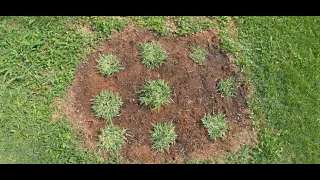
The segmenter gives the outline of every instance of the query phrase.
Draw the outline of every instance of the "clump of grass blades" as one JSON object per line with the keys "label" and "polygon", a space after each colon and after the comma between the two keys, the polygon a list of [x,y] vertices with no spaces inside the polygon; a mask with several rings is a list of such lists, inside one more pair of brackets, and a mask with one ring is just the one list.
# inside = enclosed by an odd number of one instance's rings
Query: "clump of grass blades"
{"label": "clump of grass blades", "polygon": [[171,91],[169,86],[168,83],[161,79],[159,80],[149,80],[144,87],[140,90],[138,92],[140,96],[140,102],[145,105],[148,106],[150,105],[152,108],[152,110],[157,109],[159,110],[162,105],[168,105],[170,101],[170,95]]}
{"label": "clump of grass blades", "polygon": [[228,128],[228,126],[226,120],[224,119],[224,115],[220,113],[219,113],[215,116],[209,115],[205,115],[201,120],[203,124],[205,129],[206,129],[208,133],[209,139],[214,140],[216,140],[217,137],[223,137]]}
{"label": "clump of grass blades", "polygon": [[174,145],[177,137],[177,135],[174,130],[174,126],[173,126],[172,122],[168,122],[170,123],[162,123],[155,125],[154,124],[153,130],[151,133],[152,148],[156,149],[158,152],[162,152],[170,150],[169,149],[171,144]]}
{"label": "clump of grass blades", "polygon": [[206,50],[203,48],[199,46],[190,46],[190,52],[189,56],[192,60],[200,65],[205,66],[206,64]]}
{"label": "clump of grass blades", "polygon": [[110,91],[102,91],[100,94],[93,99],[93,105],[92,107],[94,111],[96,116],[107,120],[111,121],[113,117],[119,114],[119,111],[120,107],[123,103],[120,96],[117,95]]}
{"label": "clump of grass blades", "polygon": [[113,154],[117,154],[120,151],[126,140],[126,136],[125,138],[126,133],[126,129],[122,130],[117,126],[113,125],[109,125],[99,131],[102,133],[99,136],[99,144],[98,146],[103,149],[104,149]]}
{"label": "clump of grass blades", "polygon": [[148,67],[149,68],[157,68],[161,66],[167,58],[167,52],[162,48],[160,43],[152,41],[145,44],[141,45],[142,63]]}
{"label": "clump of grass blades", "polygon": [[219,92],[220,92],[221,96],[224,100],[226,100],[231,97],[236,95],[236,84],[235,79],[234,77],[230,77],[232,78],[223,79],[218,83],[217,87]]}
{"label": "clump of grass blades", "polygon": [[123,69],[124,69],[120,64],[117,58],[114,54],[108,54],[106,55],[100,55],[100,60],[99,58],[97,67],[102,75],[106,76],[110,76],[118,72]]}

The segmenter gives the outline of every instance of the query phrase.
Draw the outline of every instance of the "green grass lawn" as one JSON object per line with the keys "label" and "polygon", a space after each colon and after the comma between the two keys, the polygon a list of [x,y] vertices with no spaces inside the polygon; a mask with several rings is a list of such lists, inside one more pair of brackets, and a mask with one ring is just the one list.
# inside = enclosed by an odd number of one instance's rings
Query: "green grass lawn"
{"label": "green grass lawn", "polygon": [[67,26],[73,23],[73,18],[61,17],[2,17],[0,20],[0,82],[0,163],[85,163],[94,162],[98,159],[95,152],[87,151],[78,145],[83,141],[75,135],[76,130],[71,127],[64,118],[57,121],[51,119],[54,109],[52,105],[54,101],[55,97],[63,97],[68,89],[69,84],[73,82],[73,73],[78,64],[83,57],[90,52],[93,42],[93,38],[89,36],[85,37],[83,33],[76,29],[71,29]]}
{"label": "green grass lawn", "polygon": [[320,76],[319,72],[320,68],[320,17],[244,17],[238,19],[239,25],[239,40],[242,46],[242,51],[243,57],[239,61],[244,68],[245,73],[253,82],[257,89],[253,101],[252,106],[260,120],[261,134],[261,140],[254,154],[254,162],[259,163],[320,163]]}
{"label": "green grass lawn", "polygon": [[[128,18],[76,17],[0,17],[0,151],[0,163],[101,163],[109,161],[99,158],[99,152],[83,149],[83,139],[64,117],[53,122],[52,115],[55,109],[53,105],[56,97],[63,98],[74,78],[74,71],[80,61],[85,58],[103,38],[109,38],[112,32],[123,29],[132,20],[136,20],[143,27],[163,35],[173,33],[180,35],[192,34],[210,27],[219,28],[224,51],[236,55],[235,62],[247,78],[256,88],[254,96],[250,101],[250,106],[254,112],[253,118],[260,135],[258,143],[253,152],[249,151],[248,147],[230,159],[235,162],[256,163],[320,163],[320,40],[320,17],[217,17],[218,26],[212,21],[204,18],[180,17],[132,17]],[[230,39],[231,35],[226,25],[232,20],[237,21],[238,38],[235,42]],[[91,24],[93,32],[87,35],[81,30],[82,24]],[[168,19],[177,24],[176,29],[169,29],[165,23]]]}

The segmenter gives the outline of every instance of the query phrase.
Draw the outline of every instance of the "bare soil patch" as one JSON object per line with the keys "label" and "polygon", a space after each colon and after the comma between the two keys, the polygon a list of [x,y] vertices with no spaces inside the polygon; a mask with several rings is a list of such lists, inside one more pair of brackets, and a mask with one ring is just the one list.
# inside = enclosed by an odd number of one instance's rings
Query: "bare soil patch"
{"label": "bare soil patch", "polygon": [[[103,90],[110,90],[119,93],[124,103],[121,109],[121,115],[113,119],[114,124],[127,129],[130,134],[127,138],[127,144],[121,149],[121,154],[129,159],[144,163],[168,163],[173,162],[182,163],[187,159],[194,159],[201,160],[211,158],[215,155],[223,155],[229,150],[234,151],[238,150],[242,144],[253,144],[256,134],[253,130],[252,123],[247,117],[248,112],[245,98],[247,86],[241,83],[241,78],[237,74],[237,70],[231,63],[226,55],[220,53],[219,46],[220,41],[215,30],[209,30],[186,37],[173,36],[160,37],[146,30],[128,26],[121,32],[113,33],[111,40],[104,42],[98,51],[87,57],[87,63],[81,63],[76,72],[74,85],[70,88],[67,98],[61,105],[62,111],[74,125],[78,127],[85,135],[86,141],[90,148],[95,148],[98,141],[99,130],[107,124],[105,120],[94,117],[90,100],[96,96]],[[158,111],[153,111],[148,107],[140,105],[137,91],[149,80],[158,78],[164,79],[169,82],[172,92],[171,96],[172,102]],[[170,148],[169,152],[159,153],[151,149],[150,138],[150,131],[154,123],[173,121],[178,138],[175,145]],[[167,61],[158,69],[150,70],[141,64],[140,45],[151,40],[159,41],[164,49],[169,52]],[[229,128],[227,136],[214,142],[209,140],[201,121],[204,113],[220,112],[225,113]],[[96,67],[99,53],[106,54],[111,52],[116,55],[125,69],[110,77],[103,77]],[[220,79],[235,76],[240,85],[237,91],[237,96],[225,102],[217,91],[216,86]],[[189,45],[199,45],[207,49],[207,65],[203,67],[193,62],[189,57]]]}

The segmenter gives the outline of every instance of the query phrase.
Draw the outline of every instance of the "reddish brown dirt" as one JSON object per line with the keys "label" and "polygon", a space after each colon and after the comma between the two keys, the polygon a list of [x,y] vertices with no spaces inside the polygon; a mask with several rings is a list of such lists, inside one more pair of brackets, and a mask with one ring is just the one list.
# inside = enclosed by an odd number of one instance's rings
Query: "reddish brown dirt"
{"label": "reddish brown dirt", "polygon": [[[90,101],[103,90],[111,90],[120,94],[124,104],[121,108],[121,115],[113,119],[113,123],[129,130],[130,135],[126,144],[121,151],[122,155],[132,160],[143,163],[167,163],[172,162],[183,163],[185,159],[205,159],[224,154],[229,150],[234,151],[239,149],[241,144],[252,144],[256,136],[250,120],[246,118],[247,112],[245,99],[246,89],[245,85],[241,84],[236,97],[224,102],[217,91],[216,84],[222,78],[234,76],[239,80],[237,76],[237,69],[231,65],[226,55],[220,53],[218,48],[220,40],[213,29],[190,36],[184,37],[173,36],[159,37],[149,31],[128,26],[124,31],[113,34],[111,40],[107,41],[94,53],[87,57],[87,64],[81,63],[76,72],[76,79],[62,108],[70,121],[84,132],[89,148],[95,148],[98,140],[99,129],[106,125],[105,120],[93,117]],[[153,111],[149,108],[139,104],[137,92],[147,81],[159,77],[169,82],[172,92],[171,96],[172,102],[167,106],[161,108],[159,112]],[[154,123],[173,121],[178,138],[175,145],[170,148],[169,152],[159,153],[151,149],[150,138],[150,131]],[[138,46],[151,40],[157,40],[169,54],[168,58],[161,68],[150,70],[141,64],[141,59]],[[221,112],[226,114],[229,129],[226,137],[215,142],[209,140],[200,120],[204,113]],[[110,52],[116,54],[126,69],[110,77],[102,77],[95,66],[100,53],[105,54]],[[192,61],[189,57],[188,46],[192,44],[199,45],[207,49],[207,67],[202,67]]]}

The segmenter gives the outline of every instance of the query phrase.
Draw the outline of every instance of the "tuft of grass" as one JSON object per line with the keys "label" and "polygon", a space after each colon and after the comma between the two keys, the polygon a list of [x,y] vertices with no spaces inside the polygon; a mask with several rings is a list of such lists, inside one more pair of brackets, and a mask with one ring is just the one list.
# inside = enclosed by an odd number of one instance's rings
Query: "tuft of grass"
{"label": "tuft of grass", "polygon": [[122,130],[118,126],[114,125],[109,125],[100,130],[99,141],[99,142],[98,146],[101,148],[106,150],[113,155],[118,154],[122,147],[125,143],[126,139],[126,129]]}
{"label": "tuft of grass", "polygon": [[140,100],[141,104],[143,104],[147,106],[151,106],[152,110],[157,109],[158,109],[159,112],[160,107],[164,105],[168,105],[170,101],[170,95],[171,91],[169,86],[168,83],[161,79],[157,80],[151,80],[147,81],[146,85],[140,90],[138,92],[140,96]]}
{"label": "tuft of grass", "polygon": [[93,99],[92,100],[92,106],[94,113],[95,111],[95,116],[102,118],[106,120],[111,121],[113,117],[118,115],[120,110],[120,106],[122,106],[123,102],[122,103],[121,97],[111,91],[110,91],[106,90],[108,91],[103,91],[97,96]]}
{"label": "tuft of grass", "polygon": [[205,66],[206,64],[206,49],[205,49],[200,46],[190,46],[190,51],[189,56],[192,60],[200,65]]}
{"label": "tuft of grass", "polygon": [[145,44],[141,45],[141,51],[142,59],[142,63],[148,67],[149,68],[154,69],[152,68],[157,68],[161,66],[167,58],[167,52],[162,48],[160,43],[158,42],[152,41]]}
{"label": "tuft of grass", "polygon": [[159,152],[169,151],[170,145],[174,145],[177,137],[177,135],[174,130],[174,126],[173,126],[172,122],[168,122],[170,123],[160,123],[153,126],[153,131],[152,129],[151,134],[152,148],[156,149]]}
{"label": "tuft of grass", "polygon": [[106,55],[100,55],[100,59],[98,61],[97,67],[102,75],[106,76],[110,76],[124,69],[120,64],[119,60],[117,58],[114,54],[108,54]]}
{"label": "tuft of grass", "polygon": [[137,26],[140,27],[145,27],[149,30],[152,30],[160,34],[161,35],[167,35],[169,34],[169,30],[167,26],[166,25],[166,21],[165,17],[161,16],[142,16],[140,17],[134,17],[134,19],[137,19]]}
{"label": "tuft of grass", "polygon": [[214,140],[219,137],[223,137],[225,134],[228,128],[228,126],[223,114],[221,113],[219,113],[214,116],[210,115],[205,115],[201,120],[204,126],[208,133],[209,139]]}
{"label": "tuft of grass", "polygon": [[179,17],[174,17],[174,21],[175,21],[178,27],[175,32],[179,35],[188,35],[193,34],[202,30],[205,30],[211,27],[215,27],[215,25],[212,21],[205,17],[201,16],[197,17],[191,16],[177,16]]}
{"label": "tuft of grass", "polygon": [[231,97],[236,95],[236,87],[237,89],[235,79],[236,78],[232,77],[230,78],[223,79],[217,84],[217,88],[219,92],[220,93],[222,98],[225,100],[229,99]]}

